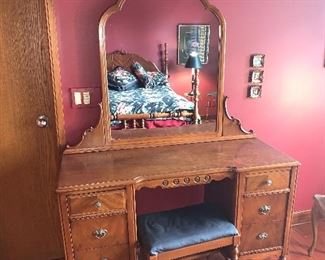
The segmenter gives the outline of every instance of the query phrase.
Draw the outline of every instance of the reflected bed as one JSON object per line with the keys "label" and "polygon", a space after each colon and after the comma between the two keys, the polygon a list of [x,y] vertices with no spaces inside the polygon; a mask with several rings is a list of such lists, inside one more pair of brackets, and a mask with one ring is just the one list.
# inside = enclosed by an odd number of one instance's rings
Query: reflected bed
{"label": "reflected bed", "polygon": [[112,129],[134,128],[138,127],[147,128],[179,126],[191,123],[193,114],[194,104],[182,96],[177,94],[171,87],[166,75],[160,72],[154,64],[134,54],[129,54],[121,52],[115,52],[108,55],[108,76],[109,102],[111,122]]}

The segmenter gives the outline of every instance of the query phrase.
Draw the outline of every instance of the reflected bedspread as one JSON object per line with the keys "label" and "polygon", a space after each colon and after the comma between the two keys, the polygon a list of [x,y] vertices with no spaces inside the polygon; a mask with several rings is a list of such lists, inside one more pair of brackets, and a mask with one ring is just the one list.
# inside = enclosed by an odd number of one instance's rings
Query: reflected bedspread
{"label": "reflected bedspread", "polygon": [[194,109],[194,104],[183,97],[175,93],[168,85],[161,85],[154,88],[139,88],[123,91],[109,90],[109,98],[110,110],[111,114],[115,115],[120,114],[140,114],[142,113],[149,114],[161,112],[177,112],[181,110],[188,110],[190,111]]}

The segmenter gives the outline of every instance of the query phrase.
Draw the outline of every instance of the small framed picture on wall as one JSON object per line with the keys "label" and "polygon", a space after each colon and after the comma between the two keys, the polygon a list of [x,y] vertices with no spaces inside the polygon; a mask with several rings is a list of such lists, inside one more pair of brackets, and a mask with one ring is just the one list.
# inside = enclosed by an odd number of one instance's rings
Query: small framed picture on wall
{"label": "small framed picture on wall", "polygon": [[250,66],[256,68],[262,68],[264,67],[264,63],[265,55],[263,54],[252,54],[250,60]]}
{"label": "small framed picture on wall", "polygon": [[249,76],[249,82],[251,83],[258,84],[256,83],[261,83],[263,82],[263,78],[264,72],[263,70],[251,70]]}
{"label": "small framed picture on wall", "polygon": [[251,85],[253,86],[249,86],[248,89],[248,97],[253,98],[260,98],[261,96],[262,89],[262,85]]}

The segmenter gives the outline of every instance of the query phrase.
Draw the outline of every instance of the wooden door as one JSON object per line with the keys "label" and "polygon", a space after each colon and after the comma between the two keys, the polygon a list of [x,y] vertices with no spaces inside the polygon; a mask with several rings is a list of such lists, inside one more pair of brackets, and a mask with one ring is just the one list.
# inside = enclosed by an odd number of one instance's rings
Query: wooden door
{"label": "wooden door", "polygon": [[[39,260],[56,259],[63,256],[63,251],[60,232],[59,217],[55,192],[57,181],[58,163],[60,159],[58,140],[59,127],[54,117],[58,112],[55,107],[51,68],[53,64],[50,60],[49,40],[47,30],[49,24],[46,20],[46,5],[44,0],[0,0],[0,7],[0,259],[13,260]],[[41,115],[45,115],[49,118],[48,127],[42,129],[36,125],[36,119]]]}

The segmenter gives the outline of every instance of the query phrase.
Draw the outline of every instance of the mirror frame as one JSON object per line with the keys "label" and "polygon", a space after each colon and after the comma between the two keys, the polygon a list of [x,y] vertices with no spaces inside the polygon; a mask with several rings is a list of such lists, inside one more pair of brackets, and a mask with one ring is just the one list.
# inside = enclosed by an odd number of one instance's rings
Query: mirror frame
{"label": "mirror frame", "polygon": [[[207,0],[199,0],[204,8],[214,15],[219,23],[218,56],[217,77],[217,103],[216,126],[215,131],[199,131],[191,133],[182,133],[182,130],[175,131],[171,128],[166,135],[150,135],[150,138],[144,134],[139,137],[128,139],[120,139],[114,140],[111,133],[108,98],[109,92],[108,92],[106,38],[106,25],[110,17],[116,13],[121,11],[124,5],[127,0],[117,0],[117,2],[106,10],[102,16],[99,23],[99,47],[100,53],[102,102],[99,104],[101,112],[99,121],[97,127],[92,127],[85,131],[79,144],[72,147],[68,146],[64,153],[75,153],[94,152],[112,150],[129,149],[145,147],[154,147],[168,145],[208,142],[223,140],[249,138],[254,137],[253,130],[245,131],[242,127],[240,121],[229,115],[227,108],[227,97],[224,96],[224,82],[225,60],[226,34],[226,25],[225,18],[218,9]],[[136,132],[136,129],[131,130]]]}

